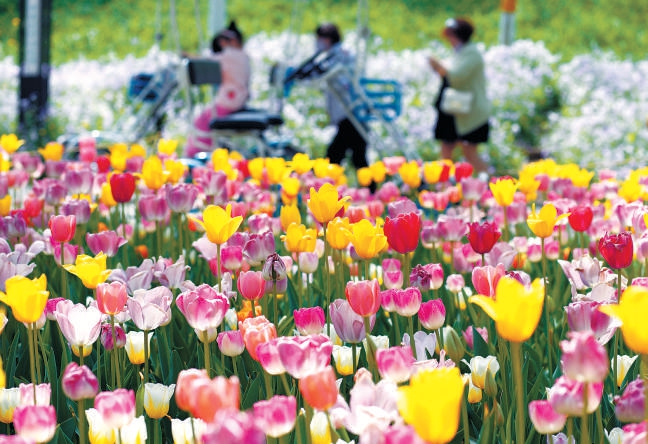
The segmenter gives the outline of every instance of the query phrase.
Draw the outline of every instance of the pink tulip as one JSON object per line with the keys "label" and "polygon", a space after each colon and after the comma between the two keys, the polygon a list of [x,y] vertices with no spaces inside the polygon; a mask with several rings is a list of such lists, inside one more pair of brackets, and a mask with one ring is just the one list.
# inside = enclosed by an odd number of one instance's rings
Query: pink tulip
{"label": "pink tulip", "polygon": [[214,421],[216,414],[221,411],[230,410],[238,410],[240,406],[240,384],[238,379],[235,375],[229,378],[218,376],[212,379],[206,378],[197,378],[193,379],[190,385],[190,389],[193,394],[189,398],[189,411],[195,418],[199,418],[209,423]]}
{"label": "pink tulip", "polygon": [[91,351],[90,346],[98,339],[101,329],[102,314],[96,307],[92,306],[87,307],[82,304],[75,304],[69,300],[58,302],[55,313],[56,319],[63,334],[69,343],[74,353],[78,355],[82,353],[86,357]]}
{"label": "pink tulip", "polygon": [[397,346],[386,349],[380,349],[376,351],[376,363],[381,377],[392,381],[398,384],[409,380],[412,371],[412,367],[415,360],[413,356],[411,347],[407,346]]}
{"label": "pink tulip", "polygon": [[37,443],[33,439],[22,437],[18,435],[0,435],[0,444],[35,444]]}
{"label": "pink tulip", "polygon": [[271,375],[278,375],[286,373],[286,369],[282,363],[278,348],[278,339],[276,338],[260,343],[256,348],[256,353],[257,359],[265,371],[267,373]]}
{"label": "pink tulip", "polygon": [[[571,416],[581,416],[583,413],[583,383],[571,380],[564,376],[560,376],[555,382],[548,392],[548,399],[555,411],[564,415]],[[592,413],[598,408],[603,391],[603,383],[588,383],[587,413]]]}
{"label": "pink tulip", "polygon": [[217,337],[217,342],[218,346],[222,353],[227,356],[234,357],[239,355],[243,353],[245,346],[240,330],[230,330],[228,331],[224,331],[219,333]]}
{"label": "pink tulip", "polygon": [[644,381],[640,378],[638,378],[628,383],[622,395],[614,397],[615,411],[616,417],[622,422],[641,422],[644,418],[645,407],[644,390]]}
{"label": "pink tulip", "polygon": [[[362,342],[366,335],[362,316],[356,314],[347,300],[343,299],[336,299],[329,306],[331,320],[337,334],[343,342],[348,342],[354,344]],[[370,327],[373,328],[376,318],[375,316],[370,316]]]}
{"label": "pink tulip", "polygon": [[86,224],[89,220],[92,212],[89,201],[85,199],[69,199],[64,201],[61,207],[61,214],[68,216],[75,216],[76,220],[76,226]]}
{"label": "pink tulip", "polygon": [[169,216],[170,212],[166,198],[161,192],[159,195],[153,194],[145,194],[141,196],[138,202],[138,209],[143,219],[147,221],[154,221],[158,222],[163,221]]}
{"label": "pink tulip", "polygon": [[418,435],[412,426],[406,425],[394,425],[388,428],[384,433],[384,444],[426,444]]}
{"label": "pink tulip", "polygon": [[361,316],[365,317],[375,315],[380,307],[380,287],[377,279],[353,282],[353,281],[348,282],[345,289],[346,298],[354,312]]}
{"label": "pink tulip", "polygon": [[62,301],[66,300],[67,299],[60,297],[56,297],[58,298],[52,298],[48,300],[46,305],[45,312],[44,312],[48,320],[56,321],[56,317],[55,313],[57,304]]}
{"label": "pink tulip", "polygon": [[61,251],[63,251],[63,260],[65,264],[71,264],[75,263],[77,258],[80,247],[76,245],[68,243],[61,244],[56,242],[53,246],[53,255],[55,260],[58,265],[61,265]]}
{"label": "pink tulip", "polygon": [[70,362],[65,369],[61,381],[63,391],[67,397],[75,401],[85,399],[94,398],[98,392],[98,379],[86,365],[80,366],[74,362]]}
{"label": "pink tulip", "polygon": [[529,416],[536,430],[540,434],[554,434],[560,432],[565,425],[568,416],[555,412],[549,401],[543,400],[538,401],[531,401],[528,406]]}
{"label": "pink tulip", "polygon": [[268,341],[277,337],[277,333],[275,325],[270,322],[263,316],[255,316],[257,317],[247,318],[243,321],[239,323],[239,329],[241,333],[248,352],[253,359],[258,360],[256,352],[257,347],[260,343]]}
{"label": "pink tulip", "polygon": [[301,252],[298,256],[298,262],[299,268],[302,273],[310,274],[314,273],[317,269],[319,262],[319,258],[317,252]]}
{"label": "pink tulip", "polygon": [[194,397],[194,392],[192,386],[196,380],[205,379],[209,379],[205,370],[200,368],[200,370],[192,368],[192,369],[183,370],[179,372],[176,382],[175,397],[176,404],[180,410],[186,411],[188,412],[191,408],[191,403]]}
{"label": "pink tulip", "polygon": [[400,260],[393,258],[387,258],[382,261],[383,278],[384,286],[388,289],[402,288],[403,284],[403,273]]}
{"label": "pink tulip", "polygon": [[422,326],[429,330],[438,330],[443,326],[445,322],[446,310],[443,301],[440,299],[434,299],[423,303],[422,303],[418,312],[419,319]]}
{"label": "pink tulip", "polygon": [[258,234],[250,234],[249,238],[243,246],[243,254],[249,264],[253,266],[264,264],[268,256],[275,252],[275,239],[273,233],[270,231],[265,231]]}
{"label": "pink tulip", "polygon": [[20,383],[19,385],[21,405],[49,405],[51,401],[51,387],[50,383],[36,384],[36,403],[34,403],[34,384],[28,384]]}
{"label": "pink tulip", "polygon": [[595,339],[592,332],[569,332],[567,335],[569,340],[565,341],[561,341],[560,346],[562,353],[561,363],[564,375],[569,378],[576,381],[585,383],[602,382],[608,374],[608,367],[609,363],[606,349],[600,344]]}
{"label": "pink tulip", "polygon": [[489,265],[481,267],[475,267],[472,272],[472,282],[478,294],[491,297],[494,297],[497,284],[500,278],[505,275],[506,271],[503,264],[498,264],[497,268]]}
{"label": "pink tulip", "polygon": [[460,292],[465,286],[465,280],[461,274],[452,274],[447,277],[446,282],[446,288],[451,292],[456,294]]}
{"label": "pink tulip", "polygon": [[100,414],[104,422],[108,427],[115,428],[120,428],[130,423],[135,418],[135,393],[131,390],[121,389],[117,389],[111,392],[102,392],[97,395],[94,402],[94,407]]}
{"label": "pink tulip", "polygon": [[300,335],[308,335],[321,333],[325,324],[325,314],[323,309],[319,305],[314,307],[308,307],[294,310],[294,319],[295,325]]}
{"label": "pink tulip", "polygon": [[412,270],[410,277],[411,286],[415,286],[423,291],[439,289],[443,284],[444,280],[444,272],[442,266],[439,264],[430,263],[432,264],[420,265],[416,265]]}
{"label": "pink tulip", "polygon": [[277,340],[277,349],[282,364],[288,373],[296,379],[301,379],[307,375],[319,372],[329,366],[330,362],[333,345],[329,338],[322,334],[317,335],[286,337],[282,337]]}
{"label": "pink tulip", "polygon": [[242,296],[246,299],[253,301],[259,300],[264,295],[266,282],[263,277],[263,273],[260,271],[245,271],[240,273],[237,283],[237,287]]}
{"label": "pink tulip", "polygon": [[396,312],[400,315],[406,317],[414,316],[419,310],[422,302],[422,298],[421,291],[415,287],[409,287],[402,290],[396,290],[393,296],[394,307]]}
{"label": "pink tulip", "polygon": [[100,336],[101,343],[105,350],[110,351],[114,348],[115,342],[118,349],[124,347],[126,343],[126,334],[124,330],[120,325],[116,324],[114,325],[115,333],[115,339],[113,343],[112,325],[108,323],[104,323],[101,327],[101,331]]}
{"label": "pink tulip", "polygon": [[96,255],[100,252],[102,252],[109,257],[114,257],[117,253],[120,247],[126,244],[127,240],[119,235],[114,231],[104,231],[95,234],[91,233],[86,233],[86,240],[88,247],[93,254]]}
{"label": "pink tulip", "polygon": [[195,289],[186,291],[182,293],[177,297],[176,302],[178,308],[185,317],[190,326],[196,330],[199,337],[207,332],[215,333],[216,329],[220,326],[230,305],[228,298],[223,294],[218,292],[212,287],[207,284],[202,284]]}
{"label": "pink tulip", "polygon": [[472,349],[474,348],[474,334],[475,330],[483,338],[484,342],[488,343],[488,330],[484,327],[477,327],[476,329],[472,326],[468,326],[462,334],[469,348]]}
{"label": "pink tulip", "polygon": [[388,312],[394,312],[396,308],[395,306],[394,297],[398,289],[388,289],[380,292],[381,305],[383,309]]}
{"label": "pink tulip", "polygon": [[199,189],[196,185],[184,183],[179,183],[165,188],[167,204],[170,210],[175,213],[187,213],[192,210],[199,193]]}
{"label": "pink tulip", "polygon": [[617,328],[618,322],[608,315],[598,309],[602,304],[596,301],[582,300],[572,302],[564,308],[566,312],[569,328],[573,331],[589,331],[593,333],[596,339],[600,344],[605,345],[613,336]]}
{"label": "pink tulip", "polygon": [[67,169],[64,176],[64,180],[70,195],[87,194],[91,194],[94,177],[94,173],[88,164],[77,163],[72,167]]}
{"label": "pink tulip", "polygon": [[243,261],[243,251],[241,246],[235,245],[224,245],[221,249],[221,264],[224,269],[228,271],[235,271],[241,268]]}
{"label": "pink tulip", "polygon": [[70,242],[74,236],[76,228],[76,217],[73,215],[70,216],[56,215],[50,218],[48,225],[51,231],[52,240],[59,243]]}
{"label": "pink tulip", "polygon": [[221,411],[216,414],[212,421],[201,435],[201,443],[206,444],[236,443],[257,444],[266,444],[266,435],[257,424],[251,413],[234,411]]}
{"label": "pink tulip", "polygon": [[95,290],[98,310],[107,315],[115,315],[124,311],[128,297],[127,288],[125,284],[116,281],[109,283],[102,283],[98,284]]}
{"label": "pink tulip", "polygon": [[623,444],[643,444],[647,442],[648,436],[648,421],[643,421],[636,424],[629,424],[623,427]]}
{"label": "pink tulip", "polygon": [[266,435],[275,438],[285,435],[294,428],[296,419],[296,398],[293,396],[281,396],[277,395],[267,400],[259,401],[253,404],[253,408],[254,416],[260,427]]}
{"label": "pink tulip", "polygon": [[153,330],[162,325],[166,325],[171,319],[171,304],[173,300],[173,295],[168,287],[159,286],[149,290],[135,290],[133,297],[128,297],[127,306],[132,319],[136,326],[141,330]]}
{"label": "pink tulip", "polygon": [[13,421],[17,434],[24,438],[30,439],[36,442],[43,443],[48,442],[53,438],[56,431],[57,421],[55,408],[50,405],[24,405],[16,408],[14,412]]}

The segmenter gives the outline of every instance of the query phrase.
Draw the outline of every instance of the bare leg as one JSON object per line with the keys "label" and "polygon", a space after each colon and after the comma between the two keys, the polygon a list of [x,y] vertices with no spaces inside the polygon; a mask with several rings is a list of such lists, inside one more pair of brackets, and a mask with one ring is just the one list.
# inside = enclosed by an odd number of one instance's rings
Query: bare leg
{"label": "bare leg", "polygon": [[467,162],[472,165],[476,173],[483,172],[487,172],[488,166],[480,157],[477,150],[477,146],[478,145],[466,142],[462,142],[462,146],[463,154]]}
{"label": "bare leg", "polygon": [[447,142],[443,141],[441,144],[441,158],[444,159],[452,160],[452,155],[455,145],[456,147],[456,142]]}

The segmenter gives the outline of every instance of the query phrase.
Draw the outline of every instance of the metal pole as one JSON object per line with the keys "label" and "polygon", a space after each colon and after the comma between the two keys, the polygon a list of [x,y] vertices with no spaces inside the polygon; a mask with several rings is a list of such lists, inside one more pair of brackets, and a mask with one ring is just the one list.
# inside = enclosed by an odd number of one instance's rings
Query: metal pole
{"label": "metal pole", "polygon": [[21,19],[19,33],[20,48],[19,53],[20,67],[19,110],[18,132],[31,148],[35,148],[40,142],[40,138],[48,137],[43,132],[47,118],[48,105],[50,62],[51,8],[52,0],[20,0],[20,9]]}
{"label": "metal pole", "polygon": [[500,29],[499,40],[501,44],[506,45],[512,44],[515,36],[515,20],[516,0],[501,0],[501,8]]}
{"label": "metal pole", "polygon": [[226,21],[227,17],[226,10],[226,0],[209,0],[208,9],[208,39],[210,39],[219,31],[226,27]]}

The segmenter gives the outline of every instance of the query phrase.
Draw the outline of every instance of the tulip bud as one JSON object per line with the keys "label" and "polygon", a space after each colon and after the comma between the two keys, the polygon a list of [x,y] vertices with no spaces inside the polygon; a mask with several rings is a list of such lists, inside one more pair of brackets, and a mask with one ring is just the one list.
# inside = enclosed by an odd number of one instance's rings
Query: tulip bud
{"label": "tulip bud", "polygon": [[494,373],[487,369],[484,386],[484,390],[488,396],[492,398],[496,398],[498,392],[498,388],[497,384],[495,380]]}
{"label": "tulip bud", "polygon": [[280,256],[276,252],[270,255],[269,255],[263,267],[263,278],[268,281],[277,281],[286,278],[287,273],[286,270],[286,265]]}
{"label": "tulip bud", "polygon": [[447,354],[452,361],[459,364],[465,353],[465,349],[462,342],[454,328],[450,326],[444,326],[441,330],[444,340],[444,349]]}

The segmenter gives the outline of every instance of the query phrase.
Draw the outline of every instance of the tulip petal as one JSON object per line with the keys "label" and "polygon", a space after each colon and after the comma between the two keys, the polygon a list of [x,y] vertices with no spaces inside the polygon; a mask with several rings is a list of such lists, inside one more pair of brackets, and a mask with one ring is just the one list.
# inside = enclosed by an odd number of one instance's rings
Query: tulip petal
{"label": "tulip petal", "polygon": [[483,309],[486,314],[494,320],[497,321],[497,316],[496,305],[495,301],[491,298],[486,296],[479,295],[477,296],[473,296],[469,298],[469,302],[477,305]]}

